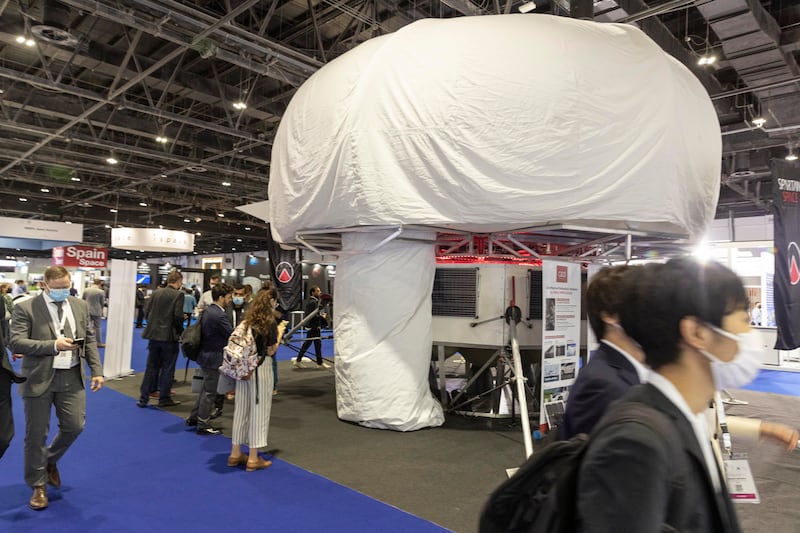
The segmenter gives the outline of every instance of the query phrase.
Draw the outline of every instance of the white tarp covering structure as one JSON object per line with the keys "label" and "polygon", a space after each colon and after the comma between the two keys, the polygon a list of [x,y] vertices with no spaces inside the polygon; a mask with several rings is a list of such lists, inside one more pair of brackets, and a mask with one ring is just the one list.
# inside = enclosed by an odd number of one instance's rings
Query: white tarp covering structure
{"label": "white tarp covering structure", "polygon": [[[707,93],[694,76],[634,26],[596,23],[551,16],[505,15],[417,21],[394,33],[366,42],[322,68],[297,91],[283,118],[274,141],[269,188],[271,229],[277,241],[292,241],[300,231],[393,224],[444,227],[474,231],[508,230],[552,222],[661,231],[700,235],[715,212],[720,177],[721,139],[717,118]],[[370,345],[371,357],[362,357],[367,344],[341,332],[380,326],[387,336],[430,338],[430,321],[413,320],[420,331],[409,331],[406,324],[392,323],[404,313],[380,313],[375,303],[347,298],[347,310],[337,293],[336,356],[339,415],[371,426],[413,429],[441,423],[441,413],[418,399],[428,395],[426,380],[397,382],[393,388],[377,377],[393,367],[385,358],[402,358],[405,363],[427,368],[430,351],[379,354],[380,348]],[[358,282],[371,288],[370,298],[381,299],[382,280],[376,267],[368,275],[340,264],[337,269],[337,292]],[[426,259],[412,252],[403,268],[421,274],[407,290],[418,292],[409,302],[430,296],[430,285],[423,286],[434,259],[431,245]],[[400,421],[393,415],[382,421],[380,403],[389,411],[394,404],[419,405],[419,412]],[[356,374],[374,382],[374,386],[351,379]],[[359,306],[370,307],[370,313],[352,313]],[[382,305],[395,308],[399,302],[383,300]],[[357,412],[369,400],[369,414]]]}

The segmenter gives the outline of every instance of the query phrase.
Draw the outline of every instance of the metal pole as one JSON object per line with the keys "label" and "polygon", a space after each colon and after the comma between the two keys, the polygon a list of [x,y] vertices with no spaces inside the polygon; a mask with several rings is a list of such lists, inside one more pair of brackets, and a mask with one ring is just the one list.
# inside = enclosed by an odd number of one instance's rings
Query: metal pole
{"label": "metal pole", "polygon": [[513,320],[509,320],[509,328],[511,340],[512,355],[516,382],[517,396],[520,406],[520,413],[523,435],[525,449],[526,459],[530,457],[533,453],[533,447],[529,416],[525,390],[522,363],[516,331],[516,322]]}

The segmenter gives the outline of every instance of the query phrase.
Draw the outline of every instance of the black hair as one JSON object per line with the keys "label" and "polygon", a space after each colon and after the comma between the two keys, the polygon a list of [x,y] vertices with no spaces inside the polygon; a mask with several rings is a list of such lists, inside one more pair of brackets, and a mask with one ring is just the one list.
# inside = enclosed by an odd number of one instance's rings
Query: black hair
{"label": "black hair", "polygon": [[602,319],[601,314],[618,315],[622,297],[620,288],[623,279],[633,267],[625,265],[619,265],[600,270],[592,278],[588,286],[586,294],[587,312],[587,317],[595,336],[599,340],[605,338],[606,324]]}
{"label": "black hair", "polygon": [[231,293],[233,289],[230,285],[224,283],[220,283],[212,287],[211,292],[212,300],[215,302],[221,297]]}
{"label": "black hair", "polygon": [[619,309],[620,322],[627,334],[640,344],[645,354],[645,361],[651,368],[656,369],[676,361],[680,354],[680,321],[687,317],[694,317],[705,323],[721,327],[723,317],[736,311],[748,309],[748,298],[742,282],[732,270],[716,262],[703,263],[689,258],[672,259],[664,264],[649,264],[639,268],[637,274],[626,277],[622,285],[622,304]]}

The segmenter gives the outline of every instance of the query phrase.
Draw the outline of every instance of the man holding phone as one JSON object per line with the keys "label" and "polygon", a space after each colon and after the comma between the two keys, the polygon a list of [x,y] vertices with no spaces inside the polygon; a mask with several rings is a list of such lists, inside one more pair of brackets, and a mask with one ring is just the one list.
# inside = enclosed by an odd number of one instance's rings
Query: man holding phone
{"label": "man holding phone", "polygon": [[[11,338],[12,353],[23,355],[21,373],[28,380],[19,386],[25,407],[26,425],[24,449],[25,481],[34,490],[28,505],[36,511],[48,507],[46,483],[56,487],[62,485],[57,464],[84,428],[86,396],[81,359],[85,358],[91,373],[91,390],[96,391],[103,387],[102,366],[95,337],[87,334],[90,330],[88,305],[83,300],[69,296],[70,274],[64,267],[54,266],[46,269],[44,275],[45,290],[40,295],[15,305],[12,317]],[[59,431],[48,447],[47,440],[51,411],[54,405],[58,422]]]}

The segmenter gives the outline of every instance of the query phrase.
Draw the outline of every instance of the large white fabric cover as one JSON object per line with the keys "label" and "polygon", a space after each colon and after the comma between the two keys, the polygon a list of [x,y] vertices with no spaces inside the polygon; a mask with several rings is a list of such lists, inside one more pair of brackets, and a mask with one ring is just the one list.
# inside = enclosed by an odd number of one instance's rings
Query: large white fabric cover
{"label": "large white fabric cover", "polygon": [[274,141],[269,188],[271,229],[279,241],[292,240],[298,230],[395,223],[437,225],[472,230],[517,228],[550,221],[658,223],[663,230],[701,234],[715,210],[720,178],[721,139],[717,118],[706,91],[690,71],[666,54],[640,30],[630,25],[606,24],[542,15],[501,15],[417,21],[394,33],[368,41],[317,71],[296,93],[283,118]]}
{"label": "large white fabric cover", "polygon": [[[299,231],[389,224],[443,226],[472,231],[510,230],[554,221],[699,234],[714,215],[719,184],[722,136],[708,95],[695,77],[634,26],[596,23],[548,16],[508,15],[417,21],[390,35],[370,40],[318,70],[294,95],[274,139],[269,186],[269,216],[273,236],[280,242],[293,241]],[[432,247],[424,245],[395,249],[396,243],[371,255],[343,256],[337,266],[335,338],[338,416],[369,426],[405,430],[442,424],[441,411],[425,388],[431,336],[430,293],[435,265]],[[382,236],[345,234],[345,247],[361,249]]]}
{"label": "large white fabric cover", "polygon": [[[441,425],[444,420],[442,409],[429,390],[428,382],[431,354],[431,296],[435,267],[433,244],[396,240],[381,248],[378,253],[345,255],[337,262],[336,286],[335,363],[337,394],[337,414],[342,419],[359,423],[368,427],[406,431]],[[364,250],[376,245],[386,234],[376,233],[343,235],[343,249],[348,250]],[[435,233],[413,232],[412,238],[434,240]]]}

